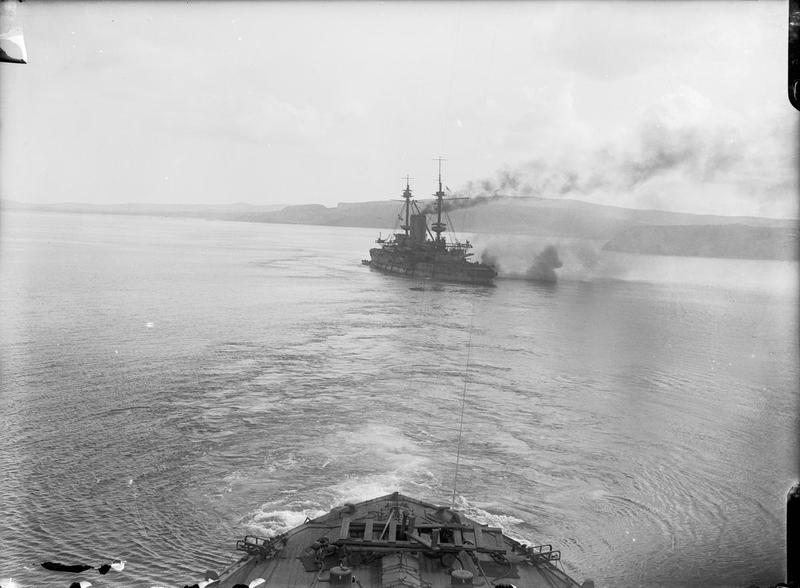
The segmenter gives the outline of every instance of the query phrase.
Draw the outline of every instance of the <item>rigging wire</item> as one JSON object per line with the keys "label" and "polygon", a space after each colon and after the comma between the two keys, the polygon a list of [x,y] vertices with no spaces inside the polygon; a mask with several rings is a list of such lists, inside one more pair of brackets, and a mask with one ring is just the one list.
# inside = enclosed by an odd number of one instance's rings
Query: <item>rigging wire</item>
{"label": "rigging wire", "polygon": [[459,429],[457,451],[453,487],[453,492],[451,508],[455,508],[455,503],[457,491],[457,485],[463,434],[463,428],[468,378],[471,354],[471,346],[473,330],[475,303],[475,299],[473,296],[472,301],[472,309],[470,315],[470,324],[467,351],[467,358],[464,375],[464,381],[462,397]]}
{"label": "rigging wire", "polygon": [[[425,280],[418,277],[412,277],[411,283],[416,291],[412,294],[416,301],[413,306],[419,324],[425,324],[427,318],[433,314],[432,294]],[[412,353],[406,363],[408,374],[405,389],[408,398],[413,398],[417,387],[418,376],[424,366],[422,358],[427,357],[427,353],[420,356]],[[432,442],[430,431],[434,430],[433,423],[435,411],[426,410],[426,421],[424,430],[428,436],[423,442],[423,444]],[[416,200],[413,196],[410,203],[413,212],[420,214],[420,209]],[[425,345],[425,339],[418,344]],[[427,332],[423,331],[423,337]]]}

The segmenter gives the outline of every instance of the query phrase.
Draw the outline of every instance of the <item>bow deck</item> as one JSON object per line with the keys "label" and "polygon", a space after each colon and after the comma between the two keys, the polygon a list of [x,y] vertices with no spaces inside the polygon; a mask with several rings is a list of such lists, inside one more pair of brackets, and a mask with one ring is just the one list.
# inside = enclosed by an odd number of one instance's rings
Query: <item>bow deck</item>
{"label": "bow deck", "polygon": [[504,535],[500,528],[482,525],[457,512],[395,493],[357,504],[346,504],[270,540],[249,536],[237,543],[237,548],[245,552],[244,557],[220,576],[219,587],[230,587],[260,578],[266,579],[265,586],[359,586],[363,588],[433,588],[463,585],[467,586],[568,587],[581,586],[556,566],[561,554],[549,545],[526,546]]}

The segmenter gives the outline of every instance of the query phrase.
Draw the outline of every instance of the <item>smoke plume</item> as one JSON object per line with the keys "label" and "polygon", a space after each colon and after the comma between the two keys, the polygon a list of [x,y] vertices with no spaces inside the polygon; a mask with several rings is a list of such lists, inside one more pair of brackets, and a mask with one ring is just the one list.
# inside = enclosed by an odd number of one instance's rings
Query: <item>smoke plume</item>
{"label": "smoke plume", "polygon": [[543,239],[529,236],[514,235],[494,238],[487,242],[480,253],[480,258],[482,262],[493,266],[498,273],[498,278],[555,282],[560,280],[575,281],[613,280],[626,279],[630,270],[626,260],[602,251],[603,242],[584,239],[560,239],[557,243],[549,242]]}
{"label": "smoke plume", "polygon": [[[466,188],[460,189],[443,198],[443,204],[442,208],[443,212],[448,212],[461,209],[468,208],[500,199],[504,196],[500,194],[489,194],[483,193],[473,196],[471,189],[472,182],[469,182]],[[434,214],[436,211],[436,201],[434,200],[425,204],[421,211],[424,214]]]}
{"label": "smoke plume", "polygon": [[793,145],[791,133],[782,128],[756,124],[719,108],[693,89],[683,88],[678,93],[664,97],[644,108],[631,125],[606,136],[581,137],[579,132],[573,137],[566,133],[552,144],[540,145],[531,140],[531,156],[520,163],[500,170],[491,177],[468,182],[457,192],[469,200],[448,202],[451,209],[472,206],[505,196],[521,197],[572,198],[603,204],[709,213],[784,216],[784,207],[790,212],[796,208],[791,193],[798,176],[791,154],[775,145]]}
{"label": "smoke plume", "polygon": [[557,275],[555,270],[564,266],[554,245],[548,245],[538,252],[529,248],[519,248],[509,243],[490,245],[481,253],[481,262],[494,267],[500,277],[551,282],[557,281]]}
{"label": "smoke plume", "polygon": [[537,255],[532,264],[526,272],[526,278],[531,280],[553,282],[557,281],[557,276],[555,270],[564,266],[555,247],[550,245]]}

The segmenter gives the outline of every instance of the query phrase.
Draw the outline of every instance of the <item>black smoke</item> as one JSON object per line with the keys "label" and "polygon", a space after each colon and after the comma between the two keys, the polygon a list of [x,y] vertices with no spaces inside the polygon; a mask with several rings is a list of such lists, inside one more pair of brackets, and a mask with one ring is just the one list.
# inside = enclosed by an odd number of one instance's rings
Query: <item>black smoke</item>
{"label": "black smoke", "polygon": [[458,190],[460,196],[469,197],[462,204],[450,203],[451,209],[473,206],[504,197],[592,199],[595,195],[604,196],[603,201],[634,192],[646,185],[650,186],[676,179],[687,185],[701,185],[706,182],[742,180],[754,176],[753,147],[746,139],[746,133],[741,121],[718,112],[708,100],[693,91],[687,91],[666,97],[644,109],[639,118],[628,127],[609,137],[598,137],[594,144],[575,143],[571,149],[566,147],[570,138],[564,137],[564,145],[555,145],[548,151],[540,151],[516,164],[497,170],[493,176],[470,181]]}
{"label": "black smoke", "polygon": [[[612,137],[600,137],[594,145],[576,144],[573,149],[553,147],[550,151],[534,153],[520,163],[497,170],[493,176],[469,181],[444,199],[443,208],[446,212],[485,204],[504,198],[573,198],[590,201],[599,197],[601,202],[615,201],[619,196],[629,199],[640,193],[651,200],[645,203],[656,208],[664,185],[700,186],[708,182],[735,182],[743,189],[749,186],[750,179],[759,177],[757,166],[753,162],[753,147],[745,138],[744,130],[736,119],[730,119],[717,112],[705,98],[689,90],[668,96],[644,109],[639,119]],[[435,201],[427,201],[423,211],[427,214],[435,213]],[[767,182],[762,188],[772,186],[776,182]],[[655,190],[648,197],[648,190]]]}
{"label": "black smoke", "polygon": [[[487,194],[483,193],[472,196],[469,188],[472,183],[470,182],[465,189],[460,190],[449,196],[443,198],[442,212],[446,212],[473,207],[503,198],[502,194]],[[436,201],[434,200],[425,204],[421,211],[422,214],[430,215],[436,213]]]}

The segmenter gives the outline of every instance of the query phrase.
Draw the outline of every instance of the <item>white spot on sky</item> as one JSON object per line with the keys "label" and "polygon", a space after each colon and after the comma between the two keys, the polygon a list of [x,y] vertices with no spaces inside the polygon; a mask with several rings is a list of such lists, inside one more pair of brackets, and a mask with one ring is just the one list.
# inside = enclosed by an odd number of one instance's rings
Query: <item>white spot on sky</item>
{"label": "white spot on sky", "polygon": [[154,327],[154,323],[151,321],[149,321],[145,323],[146,328],[152,328]]}

